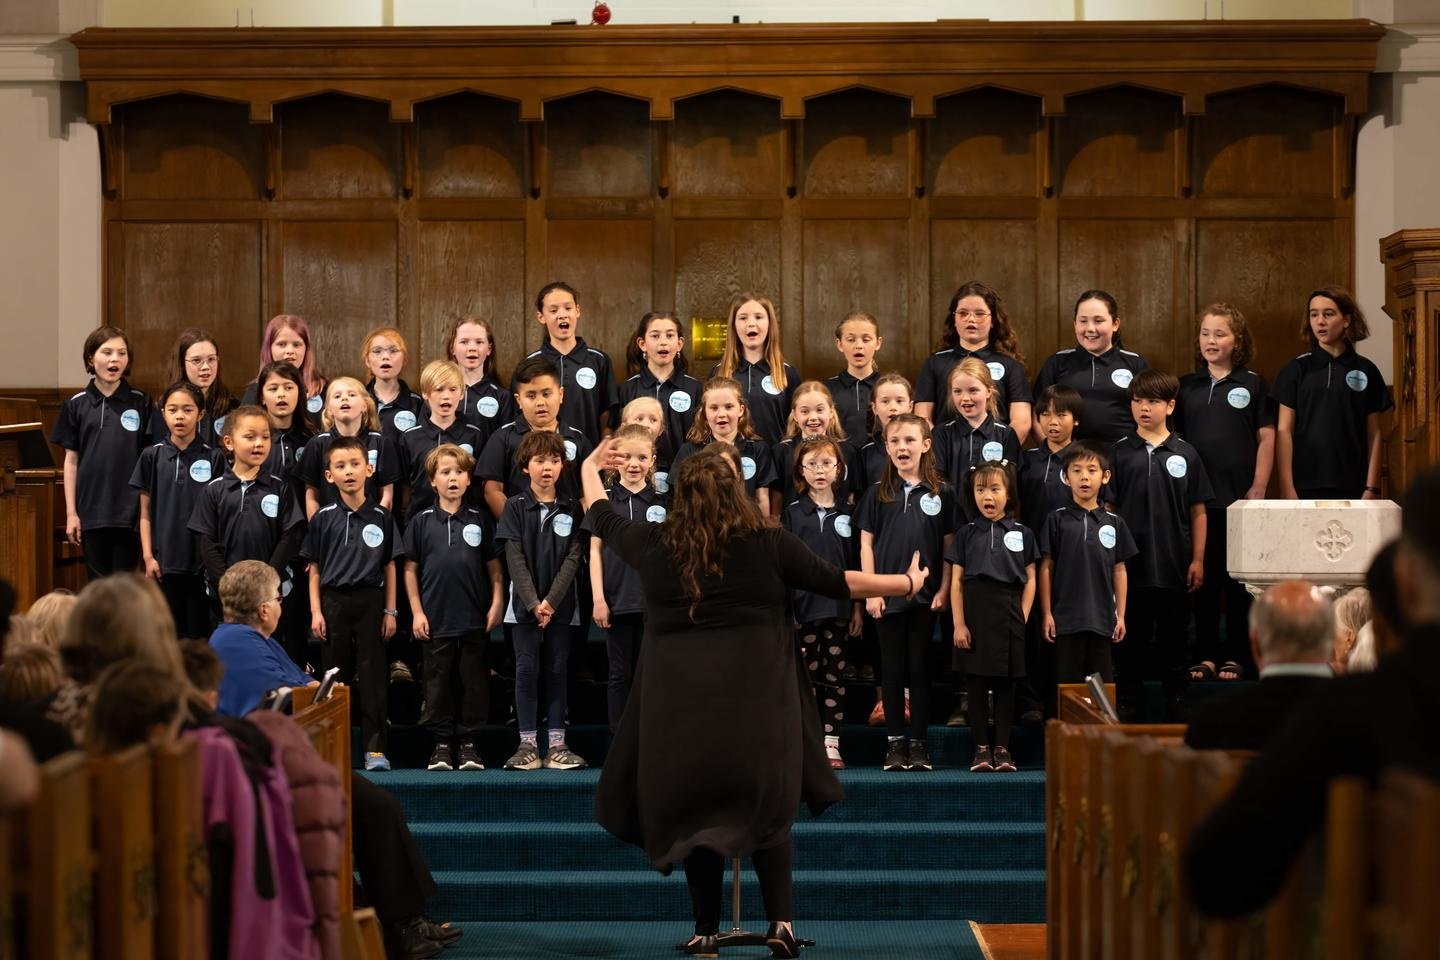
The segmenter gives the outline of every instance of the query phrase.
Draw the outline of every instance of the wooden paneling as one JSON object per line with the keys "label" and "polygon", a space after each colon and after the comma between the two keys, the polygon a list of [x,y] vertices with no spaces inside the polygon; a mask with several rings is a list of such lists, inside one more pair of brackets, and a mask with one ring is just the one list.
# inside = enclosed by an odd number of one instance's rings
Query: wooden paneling
{"label": "wooden paneling", "polygon": [[802,193],[808,197],[864,197],[905,196],[909,180],[909,154],[907,142],[908,106],[902,98],[857,88],[809,101],[802,133]]}
{"label": "wooden paneling", "polygon": [[400,133],[390,121],[384,103],[328,94],[289,103],[278,109],[281,141],[281,196],[287,199],[336,199],[389,198],[395,196]]}
{"label": "wooden paneling", "polygon": [[779,192],[784,168],[782,123],[775,100],[724,90],[686,100],[677,105],[672,142],[672,190],[676,196],[716,197],[774,197]]}
{"label": "wooden paneling", "polygon": [[[781,224],[773,220],[676,220],[674,228],[676,311],[688,328],[696,317],[725,322],[730,299],[742,290],[771,295],[781,317],[782,331],[788,333],[790,321],[781,294]],[[710,370],[707,363],[698,375],[702,376]]]}
{"label": "wooden paneling", "polygon": [[469,314],[485,317],[494,325],[498,347],[497,366],[508,376],[509,369],[524,353],[523,345],[530,341],[538,342],[533,316],[523,284],[525,228],[522,222],[440,221],[419,224],[418,290],[420,335],[418,362],[412,361],[411,385],[415,387],[422,364],[434,359],[448,359],[444,337],[454,319]]}
{"label": "wooden paneling", "polygon": [[619,370],[624,368],[624,349],[641,316],[651,308],[652,286],[653,228],[649,221],[621,220],[595,221],[577,220],[557,220],[548,225],[548,262],[551,276],[565,280],[578,290],[582,316],[579,332],[591,345],[610,353]]}
{"label": "wooden paneling", "polygon": [[936,116],[929,125],[926,161],[926,188],[933,196],[1035,196],[1039,189],[1036,150],[1041,121],[1039,98],[997,89],[987,88],[947,97],[937,102]]}
{"label": "wooden paneling", "polygon": [[110,251],[123,265],[122,284],[110,292],[123,294],[123,315],[116,318],[126,330],[133,348],[133,381],[151,387],[162,386],[174,377],[172,348],[176,335],[188,326],[202,327],[216,337],[222,361],[222,379],[235,390],[251,379],[262,322],[260,231],[257,223],[144,222],[123,224],[119,249]]}
{"label": "wooden paneling", "polygon": [[442,198],[477,197],[521,197],[525,184],[525,137],[516,103],[470,94],[459,94],[420,105],[415,109],[419,144],[418,165],[418,187],[420,196]]}
{"label": "wooden paneling", "polygon": [[648,195],[652,189],[652,158],[653,148],[648,109],[643,101],[602,93],[590,93],[549,104],[546,108],[546,139],[550,193],[557,197],[639,197]]}
{"label": "wooden paneling", "polygon": [[1139,353],[1156,367],[1182,372],[1189,369],[1189,354],[1180,350],[1180,342],[1188,339],[1189,317],[1175,316],[1177,239],[1175,223],[1166,221],[1120,220],[1079,220],[1060,223],[1059,270],[1061,298],[1055,338],[1062,347],[1074,346],[1073,309],[1077,295],[1087,289],[1100,288],[1112,294],[1119,303],[1122,338],[1125,348]]}
{"label": "wooden paneling", "polygon": [[285,311],[303,316],[309,321],[319,370],[327,376],[361,373],[358,345],[370,328],[396,323],[396,227],[392,222],[292,222],[283,224],[282,275]]}
{"label": "wooden paneling", "polygon": [[250,123],[244,104],[186,96],[170,96],[121,107],[125,129],[123,188],[127,198],[178,200],[258,198],[265,178],[262,129]]}
{"label": "wooden paneling", "polygon": [[1198,120],[1196,142],[1196,179],[1202,195],[1264,197],[1331,196],[1335,186],[1334,129],[1342,119],[1335,98],[1291,88],[1271,87],[1211,97],[1206,115]]}
{"label": "wooden paneling", "polygon": [[1057,149],[1060,191],[1065,196],[1155,197],[1174,195],[1176,184],[1176,133],[1180,119],[1180,98],[1131,87],[1119,87],[1071,97],[1067,102],[1067,115],[1060,127]]}
{"label": "wooden paneling", "polygon": [[1019,338],[1024,355],[1036,372],[1044,357],[1037,354],[1038,308],[1034,279],[1037,267],[1037,230],[1033,220],[986,220],[940,221],[931,222],[930,322],[925,332],[928,339],[917,344],[922,353],[936,348],[949,318],[946,313],[950,298],[960,285],[970,280],[983,280],[1001,293],[1009,319]]}
{"label": "wooden paneling", "polygon": [[860,220],[811,220],[804,225],[804,288],[805,319],[800,356],[793,362],[809,375],[830,374],[844,363],[834,347],[834,328],[851,310],[862,309],[875,314],[887,335],[884,349],[892,362],[906,356],[905,370],[914,370],[925,351],[912,348],[909,325],[896,322],[908,313],[908,221]]}
{"label": "wooden paneling", "polygon": [[1218,299],[1240,306],[1255,339],[1257,354],[1250,366],[1272,381],[1285,362],[1307,349],[1299,334],[1307,306],[1306,294],[1347,270],[1338,250],[1332,221],[1261,221],[1215,220],[1196,224],[1196,310]]}

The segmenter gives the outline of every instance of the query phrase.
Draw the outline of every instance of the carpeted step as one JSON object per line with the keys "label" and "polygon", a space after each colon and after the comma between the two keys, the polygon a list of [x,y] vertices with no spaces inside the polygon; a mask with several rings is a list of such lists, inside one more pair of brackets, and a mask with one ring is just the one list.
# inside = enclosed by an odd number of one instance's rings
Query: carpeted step
{"label": "carpeted step", "polygon": [[[1044,871],[1040,869],[983,869],[943,870],[795,870],[794,877],[796,919],[844,916],[851,921],[972,920],[997,923],[1036,922],[1044,919]],[[682,871],[664,877],[651,870],[611,870],[607,871],[438,871],[433,874],[440,890],[427,904],[431,915],[462,921],[501,918],[511,921],[552,921],[565,924],[688,916],[690,906]],[[747,870],[741,888],[748,916],[763,916],[758,884]],[[921,846],[926,838],[917,836],[912,842]]]}
{"label": "carpeted step", "polygon": [[[846,822],[825,820],[798,822],[794,831],[795,862],[810,869],[863,870],[900,861],[909,869],[952,869],[978,863],[1022,869],[1044,869],[1044,824],[1036,822]],[[599,870],[646,867],[643,852],[619,841],[595,824],[546,822],[542,823],[431,822],[410,824],[432,871]]]}
{"label": "carpeted step", "polygon": [[[888,773],[873,768],[841,770],[839,777],[848,798],[825,813],[822,822],[969,821],[1044,822],[1044,774],[1036,769],[1010,774],[971,774],[968,770],[942,769],[929,773],[908,772]],[[409,822],[592,822],[593,796],[600,772],[592,769],[576,771],[522,771],[435,772],[412,770],[364,774],[399,797]]]}

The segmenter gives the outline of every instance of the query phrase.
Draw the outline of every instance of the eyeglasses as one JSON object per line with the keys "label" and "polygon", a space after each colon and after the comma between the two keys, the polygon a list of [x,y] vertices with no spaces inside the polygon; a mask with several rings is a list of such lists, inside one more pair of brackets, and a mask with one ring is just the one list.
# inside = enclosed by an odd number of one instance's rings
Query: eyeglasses
{"label": "eyeglasses", "polygon": [[806,472],[822,472],[835,469],[837,466],[837,462],[833,460],[820,460],[816,461],[812,461],[802,464],[802,469]]}
{"label": "eyeglasses", "polygon": [[403,352],[400,348],[392,346],[390,347],[378,347],[372,347],[369,351],[369,355],[375,357],[398,356]]}
{"label": "eyeglasses", "polygon": [[218,363],[218,356],[213,355],[206,357],[198,357],[188,358],[184,361],[187,365],[199,368],[214,366]]}
{"label": "eyeglasses", "polygon": [[963,320],[967,320],[972,318],[978,321],[988,320],[991,316],[990,312],[982,311],[973,312],[963,309],[957,309],[953,315],[958,319]]}

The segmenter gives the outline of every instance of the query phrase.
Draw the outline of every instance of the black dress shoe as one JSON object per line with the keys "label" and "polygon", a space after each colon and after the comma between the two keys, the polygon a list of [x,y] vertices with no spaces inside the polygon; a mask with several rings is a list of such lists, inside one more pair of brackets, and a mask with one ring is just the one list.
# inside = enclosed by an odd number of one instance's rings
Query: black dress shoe
{"label": "black dress shoe", "polygon": [[767,933],[766,944],[775,958],[798,958],[800,954],[800,944],[794,934],[791,926],[778,923],[771,923]]}
{"label": "black dress shoe", "polygon": [[692,956],[704,958],[719,958],[719,948],[716,934],[697,935],[681,946],[682,951]]}
{"label": "black dress shoe", "polygon": [[445,948],[444,944],[438,942],[425,935],[423,925],[426,921],[420,916],[397,924],[386,938],[386,955],[393,960],[428,960],[439,955]]}
{"label": "black dress shoe", "polygon": [[448,946],[460,940],[465,932],[459,927],[448,923],[442,924],[433,921],[426,917],[422,917],[421,928],[426,937],[443,945]]}

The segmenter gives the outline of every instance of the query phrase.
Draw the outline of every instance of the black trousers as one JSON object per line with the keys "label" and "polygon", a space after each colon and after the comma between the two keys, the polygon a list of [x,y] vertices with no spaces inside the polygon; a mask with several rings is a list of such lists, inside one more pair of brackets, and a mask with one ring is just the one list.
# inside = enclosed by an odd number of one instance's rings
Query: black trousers
{"label": "black trousers", "polygon": [[935,616],[926,606],[914,605],[895,613],[885,615],[877,622],[882,658],[882,693],[887,725],[887,736],[895,737],[905,736],[904,713],[904,690],[908,684],[911,700],[911,721],[909,735],[912,740],[925,740],[928,726],[930,682],[928,662],[928,646],[934,630]]}
{"label": "black trousers", "polygon": [[543,681],[546,700],[546,731],[564,731],[567,718],[567,670],[570,644],[575,627],[552,619],[544,629],[533,623],[512,625],[512,637],[515,656],[515,703],[517,723],[521,733],[538,732],[539,701]]}
{"label": "black trousers", "polygon": [[[696,847],[683,861],[695,922],[695,933],[703,935],[718,933],[726,877],[727,859],[710,848]],[[794,914],[792,877],[793,851],[789,836],[782,843],[751,853],[751,860],[759,881],[767,919],[771,922],[790,922]]]}
{"label": "black trousers", "polygon": [[101,528],[82,531],[81,545],[88,573],[91,580],[99,579],[118,572],[132,572],[138,567],[141,556],[138,530],[124,528]]}
{"label": "black trousers", "polygon": [[607,666],[607,707],[609,724],[612,731],[618,726],[628,695],[644,631],[644,613],[611,615],[611,625],[606,636]]}
{"label": "black trousers", "polygon": [[846,690],[842,677],[846,664],[844,648],[848,625],[842,621],[826,620],[801,625],[797,631],[803,661],[817,702],[824,733],[828,736],[839,736],[843,721]]}
{"label": "black trousers", "polygon": [[1189,596],[1185,589],[1132,585],[1129,590],[1126,615],[1126,636],[1118,651],[1117,710],[1122,703],[1128,712],[1140,704],[1141,685],[1146,681],[1161,680],[1168,715],[1172,717],[1185,691],[1188,681],[1187,665],[1188,647],[1186,632],[1189,622]]}
{"label": "black trousers", "polygon": [[423,856],[407,825],[403,809],[393,794],[355,773],[352,777],[352,826],[354,863],[366,899],[375,909],[383,925],[388,928],[423,914],[425,902],[437,889]]}
{"label": "black trousers", "polygon": [[[969,701],[968,719],[971,726],[975,746],[997,746],[1008,747],[1015,707],[1016,679],[1008,677],[986,677],[970,674],[967,678]],[[994,691],[994,717],[990,717],[988,692]],[[991,718],[995,722],[993,738],[988,728]]]}
{"label": "black trousers", "polygon": [[1056,683],[1083,683],[1086,676],[1092,673],[1099,673],[1106,683],[1114,681],[1111,649],[1113,645],[1112,639],[1102,634],[1090,632],[1078,632],[1069,634],[1058,634],[1054,642],[1054,677]]}
{"label": "black trousers", "polygon": [[1026,625],[1025,641],[1026,677],[1017,681],[1016,698],[1016,708],[1019,713],[1035,710],[1042,712],[1047,718],[1056,716],[1055,687],[1055,646],[1043,640],[1043,617],[1039,604],[1035,602]]}
{"label": "black trousers", "polygon": [[308,662],[313,665],[311,653],[311,626],[312,614],[309,596],[308,570],[301,566],[298,572],[282,574],[282,592],[284,588],[284,580],[288,578],[291,582],[289,593],[283,595],[281,620],[277,627],[275,636],[298,667],[304,671]]}
{"label": "black trousers", "polygon": [[362,738],[366,752],[384,752],[386,748],[388,711],[387,690],[388,670],[381,630],[384,597],[382,587],[324,588],[321,595],[322,613],[326,622],[326,638],[324,644],[324,668],[339,667],[341,681],[353,683],[359,695]]}
{"label": "black trousers", "polygon": [[1207,510],[1207,533],[1203,587],[1194,595],[1195,647],[1191,660],[1195,662],[1208,660],[1218,665],[1226,661],[1237,661],[1253,678],[1255,670],[1249,642],[1248,617],[1252,599],[1243,585],[1229,577],[1226,557],[1227,547],[1226,512],[1221,510]]}
{"label": "black trousers", "polygon": [[456,739],[473,742],[481,733],[489,715],[488,632],[476,630],[461,636],[433,637],[424,644],[425,705],[420,723],[427,728],[438,745]]}
{"label": "black trousers", "polygon": [[203,575],[198,573],[190,574],[169,573],[162,576],[159,585],[174,619],[178,638],[207,639],[212,631],[210,604]]}

